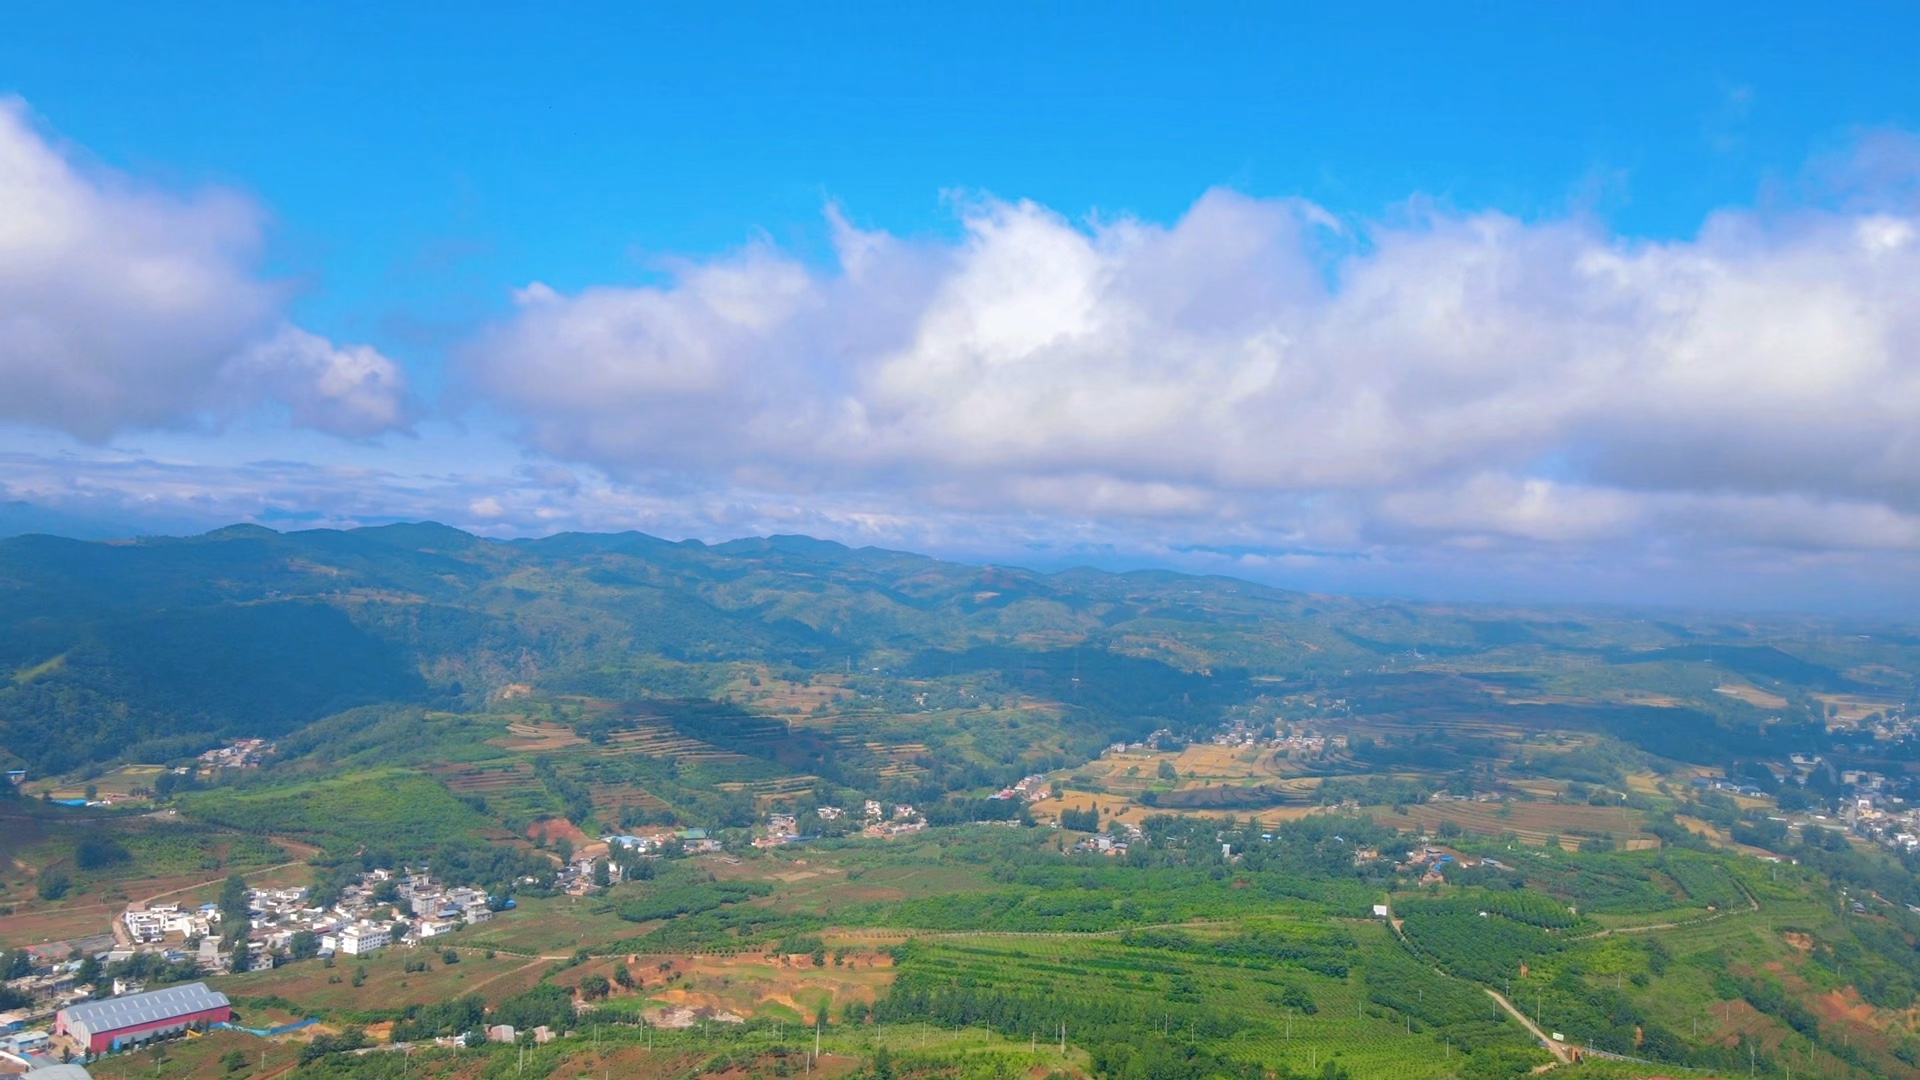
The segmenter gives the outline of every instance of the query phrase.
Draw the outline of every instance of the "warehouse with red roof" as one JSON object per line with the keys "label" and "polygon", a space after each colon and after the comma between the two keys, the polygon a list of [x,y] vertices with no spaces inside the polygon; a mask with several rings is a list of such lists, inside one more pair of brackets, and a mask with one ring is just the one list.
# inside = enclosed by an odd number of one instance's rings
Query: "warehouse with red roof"
{"label": "warehouse with red roof", "polygon": [[191,1027],[230,1021],[231,1005],[226,995],[208,989],[204,983],[196,982],[148,992],[75,1004],[60,1010],[56,1016],[56,1032],[76,1039],[92,1055],[141,1044],[154,1039],[183,1032]]}

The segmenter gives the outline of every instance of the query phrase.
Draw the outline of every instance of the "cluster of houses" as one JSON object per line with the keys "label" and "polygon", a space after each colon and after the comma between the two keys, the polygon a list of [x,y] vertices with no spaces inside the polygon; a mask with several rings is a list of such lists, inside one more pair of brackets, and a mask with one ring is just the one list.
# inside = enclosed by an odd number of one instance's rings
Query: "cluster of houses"
{"label": "cluster of houses", "polygon": [[[486,1041],[494,1043],[511,1045],[519,1041],[519,1032],[513,1025],[497,1024],[485,1028]],[[546,1025],[540,1025],[531,1029],[532,1041],[537,1045],[544,1045],[553,1041],[559,1034]],[[465,1035],[435,1039],[436,1043],[445,1046],[457,1046],[464,1045]]]}
{"label": "cluster of houses", "polygon": [[144,945],[164,942],[170,936],[180,939],[203,938],[212,934],[220,916],[215,905],[209,904],[194,908],[188,908],[176,903],[129,908],[121,918],[133,943]]}
{"label": "cluster of houses", "polygon": [[1035,774],[1024,777],[1009,788],[1003,789],[989,797],[993,800],[1009,800],[1018,799],[1030,802],[1045,798],[1047,794],[1047,777],[1043,774]]}
{"label": "cluster of houses", "polygon": [[[1409,874],[1418,873],[1420,885],[1431,885],[1444,883],[1444,867],[1455,863],[1468,868],[1479,866],[1481,861],[1450,848],[1430,845],[1424,845],[1409,852],[1406,861],[1395,865],[1396,871]],[[1356,865],[1361,865],[1360,852],[1356,850]],[[1368,854],[1377,860],[1378,852],[1369,850]]]}
{"label": "cluster of houses", "polygon": [[92,994],[90,987],[79,982],[78,975],[86,956],[105,962],[133,955],[130,950],[121,950],[112,935],[100,934],[77,939],[30,945],[25,950],[30,966],[29,973],[4,982],[7,989],[34,1002],[34,1007],[0,1014],[0,1034],[7,1042],[19,1035],[34,1036],[29,1023],[50,1017],[55,1009],[74,1001],[84,1000]]}
{"label": "cluster of houses", "polygon": [[329,909],[308,904],[305,889],[261,889],[250,893],[252,936],[257,946],[276,952],[288,948],[294,934],[304,931],[315,934],[321,955],[362,955],[395,944],[412,944],[448,933],[463,925],[491,919],[491,900],[483,890],[437,882],[425,868],[417,871],[372,870],[343,889],[339,900]]}
{"label": "cluster of houses", "polygon": [[1348,747],[1348,738],[1344,735],[1330,735],[1308,728],[1283,725],[1276,729],[1263,724],[1240,720],[1227,725],[1210,740],[1216,746],[1245,749],[1259,747],[1274,750],[1284,754],[1308,757],[1319,757],[1331,752],[1345,751]]}
{"label": "cluster of houses", "polygon": [[[492,900],[483,890],[467,886],[450,886],[434,880],[424,871],[407,875],[397,883],[396,893],[414,917],[408,934],[417,941],[450,932],[460,926],[487,921],[492,917]],[[342,951],[354,951],[343,946]]]}
{"label": "cluster of houses", "polygon": [[1846,805],[1842,816],[1853,832],[1895,851],[1909,852],[1920,851],[1920,809],[1910,808],[1896,809],[1883,805],[1884,800],[1874,795],[1863,795],[1850,800]]}
{"label": "cluster of houses", "polygon": [[865,800],[863,808],[865,823],[861,835],[870,838],[882,839],[926,829],[927,823],[916,808],[908,804],[896,804],[891,807],[891,813],[877,800]]}
{"label": "cluster of houses", "polygon": [[275,749],[275,744],[265,739],[251,738],[240,740],[231,745],[203,752],[198,758],[201,768],[209,770],[223,768],[258,768]]}
{"label": "cluster of houses", "polygon": [[[313,933],[321,955],[368,953],[395,944],[413,944],[492,917],[491,900],[483,890],[436,882],[426,870],[396,872],[378,868],[358,877],[332,906],[313,905],[305,888],[263,888],[249,891],[248,951],[266,958],[290,950],[296,933]],[[130,907],[121,917],[128,936],[137,947],[197,944],[196,962],[209,971],[230,969],[232,957],[219,951],[221,914],[215,905],[160,904]],[[174,950],[169,957],[182,960],[187,954]],[[397,924],[405,924],[397,938],[393,932]]]}
{"label": "cluster of houses", "polygon": [[[616,848],[642,855],[657,855],[663,853],[669,846],[677,843],[683,852],[690,854],[721,852],[722,846],[701,827],[673,829],[658,829],[645,834],[631,835],[627,834],[602,836],[601,840],[609,846],[609,851]],[[585,861],[590,869],[592,860],[590,851],[576,856],[575,864]]]}
{"label": "cluster of houses", "polygon": [[1863,716],[1838,715],[1838,710],[1827,718],[1826,729],[1829,733],[1865,736],[1876,742],[1906,741],[1916,737],[1916,720],[1905,714],[1903,705],[1892,704],[1881,710],[1870,712]]}
{"label": "cluster of houses", "polygon": [[[802,833],[799,815],[791,813],[773,813],[768,815],[765,834],[754,836],[752,843],[756,848],[772,848],[812,838]],[[839,819],[844,816],[844,810],[836,807],[819,807],[815,813],[823,820],[830,821]]]}
{"label": "cluster of houses", "polygon": [[1695,788],[1721,792],[1727,794],[1753,798],[1765,797],[1767,793],[1751,782],[1721,777],[1694,777],[1691,782]]}
{"label": "cluster of houses", "polygon": [[1081,839],[1073,847],[1074,852],[1101,854],[1111,857],[1125,856],[1131,844],[1140,841],[1144,835],[1139,826],[1124,822],[1112,822],[1109,827],[1120,829],[1123,835],[1117,836],[1107,833],[1101,833]]}
{"label": "cluster of houses", "polygon": [[1348,737],[1344,735],[1325,735],[1307,730],[1290,732],[1270,741],[1268,745],[1290,754],[1296,753],[1317,756],[1348,749]]}
{"label": "cluster of houses", "polygon": [[[917,809],[910,804],[894,804],[890,808],[878,800],[865,800],[861,810],[863,824],[860,835],[870,838],[886,838],[920,830],[926,828],[926,822]],[[810,839],[815,835],[803,831],[803,817],[799,813],[773,812],[768,815],[764,832],[753,839],[753,846],[760,848],[771,848]],[[811,812],[822,822],[838,821],[847,817],[849,810],[840,807],[820,806]]]}
{"label": "cluster of houses", "polygon": [[1143,740],[1135,742],[1117,742],[1108,747],[1107,753],[1120,753],[1146,751],[1159,751],[1165,746],[1177,745],[1180,740],[1171,730],[1165,728],[1154,731]]}
{"label": "cluster of houses", "polygon": [[[1344,735],[1330,735],[1306,728],[1285,727],[1277,732],[1270,725],[1243,720],[1229,722],[1209,740],[1212,745],[1239,749],[1266,748],[1285,754],[1304,757],[1317,757],[1348,749],[1348,737]],[[1108,747],[1107,753],[1118,754],[1132,752],[1157,751],[1178,745],[1177,737],[1169,730],[1160,729],[1141,741],[1116,743]]]}

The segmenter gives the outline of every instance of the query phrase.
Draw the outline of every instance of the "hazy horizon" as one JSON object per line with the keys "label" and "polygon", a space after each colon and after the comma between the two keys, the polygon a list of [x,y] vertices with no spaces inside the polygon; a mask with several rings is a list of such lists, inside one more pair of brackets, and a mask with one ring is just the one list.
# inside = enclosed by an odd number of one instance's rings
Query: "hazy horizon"
{"label": "hazy horizon", "polygon": [[0,504],[71,531],[192,532],[239,520],[286,528],[435,519],[491,537],[626,529],[706,539],[785,532],[976,559],[1169,567],[1323,591],[1454,599],[1897,615],[1920,597],[1920,93],[1895,45],[1913,13],[1842,6],[1811,20],[1488,8],[1469,13],[1146,13],[1100,22],[1071,11],[1019,12],[1019,36],[923,14],[651,13],[585,8],[541,22],[498,12],[410,7],[367,35],[337,16],[236,8],[216,20],[68,4],[24,12],[0,50]]}

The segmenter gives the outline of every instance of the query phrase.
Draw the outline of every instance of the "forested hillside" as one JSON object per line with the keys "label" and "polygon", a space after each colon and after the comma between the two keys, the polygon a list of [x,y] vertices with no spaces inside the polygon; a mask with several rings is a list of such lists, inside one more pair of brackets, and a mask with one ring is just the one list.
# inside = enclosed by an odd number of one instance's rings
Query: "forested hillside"
{"label": "forested hillside", "polygon": [[[1410,698],[1443,714],[1529,696],[1564,712],[1568,696],[1606,689],[1595,673],[1632,668],[1640,684],[1669,685],[1706,726],[1758,725],[1761,711],[1698,686],[1697,668],[1713,664],[1785,694],[1787,720],[1812,720],[1806,693],[1845,689],[1910,667],[1906,639],[1844,637],[1823,626],[1792,620],[1645,621],[1619,614],[1463,609],[1304,595],[1223,578],[982,567],[795,537],[677,544],[631,532],[497,543],[433,524],[285,533],[242,525],[191,538],[98,544],[31,535],[0,544],[0,747],[44,773],[112,759],[167,760],[236,735],[276,736],[358,705],[390,703],[473,709],[514,685],[612,699],[706,699],[746,661],[789,673],[897,671],[928,678],[991,672],[1007,684],[1105,718],[1210,723],[1256,679],[1301,679],[1357,699]],[[1650,720],[1603,701],[1584,723],[1641,732],[1673,757],[1689,753],[1663,714]],[[1433,678],[1435,660],[1476,669],[1473,683]]]}

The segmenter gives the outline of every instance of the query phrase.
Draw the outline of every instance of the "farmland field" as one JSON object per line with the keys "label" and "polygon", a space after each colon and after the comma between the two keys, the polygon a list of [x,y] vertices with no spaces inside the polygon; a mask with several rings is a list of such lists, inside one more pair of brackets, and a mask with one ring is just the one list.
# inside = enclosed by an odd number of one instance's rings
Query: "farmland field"
{"label": "farmland field", "polygon": [[[216,901],[234,871],[249,885],[310,885],[310,911],[275,898],[219,927],[273,952],[266,970],[206,975],[261,1020],[320,1015],[325,1027],[259,1047],[315,1046],[292,1080],[565,1080],[614,1075],[969,1080],[1521,1079],[1571,1046],[1650,1062],[1561,1062],[1553,1076],[1920,1076],[1920,858],[1902,850],[1920,794],[1908,717],[1920,639],[1815,621],[1466,608],[1287,593],[1224,579],[967,566],[790,538],[717,545],[575,535],[501,544],[430,526],[287,534],[249,528],[189,542],[1,547],[7,597],[20,604],[0,718],[29,795],[158,787],[152,806],[68,808],[20,798],[0,808],[0,947],[84,940],[96,957],[23,957],[47,1003],[73,979],[100,995],[129,980],[185,981],[193,961],[119,956],[101,937],[129,904]],[[464,886],[473,926],[364,958],[309,956],[343,918],[419,931],[401,899]],[[225,1075],[223,1034],[100,1064],[100,1076]],[[177,771],[209,745],[259,734],[279,747],[257,770]],[[549,1045],[429,1048],[485,1021],[561,1032]],[[187,653],[213,662],[217,678],[178,676]],[[1490,994],[1568,1039],[1541,1039]]]}
{"label": "farmland field", "polygon": [[611,940],[632,933],[634,925],[622,921],[600,901],[559,896],[547,898],[526,898],[514,910],[497,913],[490,920],[461,932],[461,944],[484,948],[494,948],[527,955],[568,955],[588,943]]}
{"label": "farmland field", "polygon": [[263,1075],[281,1070],[293,1064],[299,1051],[296,1043],[271,1041],[236,1031],[215,1031],[199,1038],[169,1041],[154,1049],[106,1057],[88,1065],[89,1072],[100,1080],[149,1080],[156,1075],[188,1080],[220,1080],[231,1075],[221,1063],[223,1055],[237,1051],[246,1057],[249,1075]]}
{"label": "farmland field", "polygon": [[[338,956],[331,967],[315,960],[215,979],[209,984],[238,1000],[278,998],[318,1014],[376,1012],[437,1001],[475,992],[494,1001],[520,993],[539,981],[553,963],[504,953],[488,960],[481,949],[453,937],[431,949],[388,948],[370,956]],[[441,948],[458,948],[460,963],[445,964]],[[430,970],[407,972],[408,963],[428,965]],[[353,985],[357,976],[363,985]]]}

